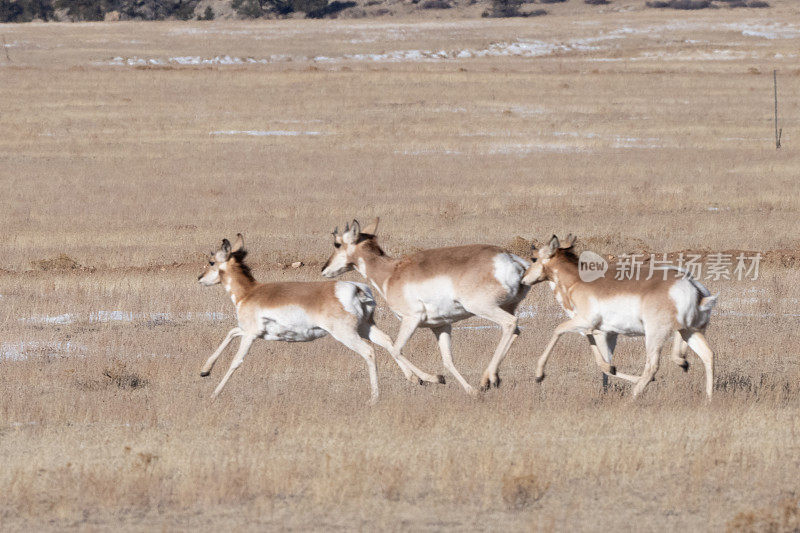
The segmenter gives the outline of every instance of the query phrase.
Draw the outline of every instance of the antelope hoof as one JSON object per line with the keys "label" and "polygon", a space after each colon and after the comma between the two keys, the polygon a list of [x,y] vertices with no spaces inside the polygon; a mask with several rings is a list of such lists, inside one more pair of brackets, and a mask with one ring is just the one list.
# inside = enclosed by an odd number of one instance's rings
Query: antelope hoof
{"label": "antelope hoof", "polygon": [[210,371],[201,371],[200,374],[201,377],[206,377],[210,375]]}
{"label": "antelope hoof", "polygon": [[436,376],[439,384],[446,384],[446,381],[445,376],[440,374]]}
{"label": "antelope hoof", "polygon": [[616,373],[617,371],[615,366],[614,365],[610,365],[609,367],[608,374],[612,375],[616,375]]}
{"label": "antelope hoof", "polygon": [[679,362],[679,367],[681,367],[682,368],[684,372],[688,372],[689,368],[689,364],[687,360],[684,359],[680,364]]}
{"label": "antelope hoof", "polygon": [[543,373],[539,375],[537,375],[535,376],[535,380],[537,383],[541,383],[544,379],[545,378],[545,374]]}

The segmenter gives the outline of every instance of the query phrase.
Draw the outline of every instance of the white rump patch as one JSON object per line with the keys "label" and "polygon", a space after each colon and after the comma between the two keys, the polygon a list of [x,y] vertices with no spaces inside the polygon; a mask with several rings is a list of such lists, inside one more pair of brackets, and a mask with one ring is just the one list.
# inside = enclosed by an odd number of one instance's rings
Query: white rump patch
{"label": "white rump patch", "polygon": [[375,307],[375,301],[371,290],[368,285],[362,283],[343,281],[338,281],[335,285],[335,295],[342,305],[346,312],[357,317],[360,323],[366,316],[371,314]]}
{"label": "white rump patch", "polygon": [[530,266],[530,262],[527,261],[514,254],[508,253],[500,253],[493,258],[494,267],[493,272],[494,276],[497,280],[506,290],[509,296],[515,297],[520,288],[521,281],[526,271]]}
{"label": "white rump patch", "polygon": [[697,310],[696,305],[697,295],[695,290],[691,283],[687,280],[678,280],[669,290],[669,294],[675,305],[676,311],[676,320],[682,327],[687,327],[692,325],[697,315]]}
{"label": "white rump patch", "polygon": [[[678,323],[684,327],[698,328],[703,327],[707,324],[710,318],[710,314],[716,302],[716,297],[712,297],[709,290],[699,282],[690,278],[685,278],[676,281],[669,291],[669,295],[674,302],[676,307],[676,319]],[[697,302],[702,299],[705,299],[705,306]]]}

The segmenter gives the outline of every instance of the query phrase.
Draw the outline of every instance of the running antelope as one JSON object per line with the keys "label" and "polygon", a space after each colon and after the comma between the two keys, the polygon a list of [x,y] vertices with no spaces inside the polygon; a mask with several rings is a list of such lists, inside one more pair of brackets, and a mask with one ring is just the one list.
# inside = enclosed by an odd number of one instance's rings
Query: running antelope
{"label": "running antelope", "polygon": [[[598,363],[605,372],[635,383],[633,395],[637,397],[654,377],[658,368],[660,351],[672,337],[675,341],[670,358],[686,370],[689,366],[685,358],[687,344],[701,359],[705,367],[706,393],[710,400],[713,390],[714,355],[703,335],[718,296],[712,296],[707,288],[683,271],[675,268],[660,269],[648,280],[621,280],[601,278],[590,282],[583,281],[579,276],[578,258],[573,251],[575,237],[569,236],[564,246],[554,234],[549,244],[535,251],[534,263],[525,276],[523,283],[549,282],[557,300],[570,318],[558,326],[538,362],[536,380],[541,381],[544,377],[544,368],[550,353],[561,336],[569,332],[577,332],[587,336]],[[643,373],[638,377],[615,372],[610,363],[619,333],[626,336],[645,336],[647,357]]]}
{"label": "running antelope", "polygon": [[403,364],[399,358],[402,349],[418,327],[429,327],[437,338],[444,366],[462,386],[468,394],[475,395],[476,391],[463,377],[454,365],[451,350],[451,324],[476,315],[499,324],[502,329],[502,337],[481,380],[481,387],[499,386],[498,368],[519,333],[515,309],[531,288],[521,282],[529,262],[496,246],[484,245],[473,245],[425,250],[398,259],[387,256],[378,244],[376,234],[379,218],[362,230],[358,222],[346,226],[343,234],[336,228],[333,233],[335,250],[321,271],[325,277],[335,277],[354,268],[375,287],[401,321],[399,332],[390,351],[409,381],[416,376],[423,382],[444,381],[441,376],[435,377],[417,372],[415,368]]}
{"label": "running antelope", "polygon": [[337,340],[363,357],[367,364],[371,389],[370,403],[374,403],[379,396],[374,350],[364,339],[368,339],[389,349],[392,340],[376,327],[373,320],[373,313],[376,304],[370,288],[366,284],[345,281],[327,282],[297,282],[257,283],[244,261],[246,254],[242,235],[238,234],[233,246],[224,238],[221,249],[212,253],[205,271],[198,278],[202,285],[223,284],[236,308],[238,326],[230,330],[222,343],[201,368],[201,376],[208,376],[217,359],[234,337],[242,337],[241,343],[229,369],[213,393],[212,399],[217,397],[233,373],[241,364],[255,338],[296,342],[312,341],[329,333]]}

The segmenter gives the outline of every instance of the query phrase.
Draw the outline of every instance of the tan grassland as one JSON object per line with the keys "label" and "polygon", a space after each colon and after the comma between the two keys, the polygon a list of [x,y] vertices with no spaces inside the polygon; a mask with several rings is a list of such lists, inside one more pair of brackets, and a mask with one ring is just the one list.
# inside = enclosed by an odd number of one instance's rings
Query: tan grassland
{"label": "tan grassland", "polygon": [[[765,10],[728,9],[682,12],[641,9],[638,1],[596,9],[573,0],[536,19],[308,21],[189,23],[39,24],[0,27],[8,56],[0,52],[0,310],[0,530],[457,530],[796,531],[800,524],[800,373],[798,339],[800,289],[799,180],[800,8],[787,0]],[[707,335],[718,356],[715,398],[706,403],[698,358],[686,374],[664,357],[656,380],[635,403],[628,385],[614,381],[605,393],[585,339],[567,336],[556,349],[543,384],[533,382],[535,361],[562,315],[546,285],[536,287],[523,305],[522,334],[501,369],[502,387],[471,400],[456,383],[423,387],[407,383],[385,352],[378,350],[381,400],[371,409],[364,361],[328,337],[310,344],[257,343],[216,404],[208,400],[233,353],[224,354],[210,378],[200,378],[199,368],[235,321],[221,287],[202,288],[196,282],[205,254],[223,238],[244,232],[258,280],[319,279],[335,224],[381,215],[381,240],[390,255],[436,246],[486,241],[524,252],[528,241],[574,232],[581,246],[601,253],[745,250],[764,253],[759,280],[703,280],[721,298]],[[472,319],[453,332],[456,365],[476,385],[501,332]],[[443,371],[431,333],[418,331],[405,353],[426,371]],[[642,371],[643,342],[631,339],[621,341],[616,364],[629,374]],[[778,69],[784,147],[774,150],[772,68]],[[394,336],[398,321],[382,307],[377,322]]]}

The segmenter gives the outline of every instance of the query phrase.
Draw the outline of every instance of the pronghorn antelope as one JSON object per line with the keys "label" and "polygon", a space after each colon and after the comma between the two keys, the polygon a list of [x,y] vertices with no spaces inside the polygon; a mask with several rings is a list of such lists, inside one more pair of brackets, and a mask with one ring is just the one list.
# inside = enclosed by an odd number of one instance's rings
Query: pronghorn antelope
{"label": "pronghorn antelope", "polygon": [[244,261],[246,254],[242,235],[238,234],[233,246],[225,238],[220,249],[212,253],[205,270],[198,278],[202,285],[223,284],[236,308],[238,326],[230,330],[222,343],[201,368],[201,376],[208,376],[218,357],[235,336],[243,338],[229,369],[213,393],[212,399],[217,397],[233,373],[241,364],[255,338],[294,342],[311,341],[330,333],[334,338],[363,357],[368,367],[371,390],[370,403],[374,403],[379,396],[374,350],[364,339],[368,339],[389,349],[392,340],[376,327],[373,320],[375,301],[368,286],[361,283],[339,281],[333,282],[297,282],[257,283]]}
{"label": "pronghorn antelope", "polygon": [[[526,273],[523,283],[549,282],[557,300],[570,318],[558,326],[538,362],[536,378],[540,382],[544,377],[544,367],[551,352],[561,335],[570,332],[577,332],[587,336],[598,363],[605,372],[636,383],[632,394],[637,397],[654,377],[658,368],[660,351],[670,338],[676,339],[670,357],[685,370],[689,368],[685,356],[687,345],[699,356],[705,366],[706,394],[710,400],[713,390],[714,355],[704,336],[711,312],[718,296],[711,296],[707,288],[684,272],[675,268],[662,269],[649,280],[621,280],[600,278],[590,282],[582,281],[579,274],[578,257],[571,251],[576,238],[570,236],[562,247],[555,234],[548,244],[535,251],[534,264]],[[616,373],[610,363],[618,334],[629,336],[645,336],[647,357],[643,373],[638,377]]]}
{"label": "pronghorn antelope", "polygon": [[399,332],[390,350],[408,379],[413,380],[415,375],[422,381],[443,381],[404,364],[399,358],[402,349],[418,327],[429,327],[437,338],[444,366],[470,395],[476,394],[475,390],[463,377],[454,365],[451,350],[451,323],[473,316],[478,316],[499,324],[502,329],[502,337],[481,380],[481,387],[499,386],[498,367],[519,333],[515,309],[531,288],[520,282],[530,262],[495,246],[485,245],[473,245],[425,250],[397,259],[388,257],[378,245],[376,234],[379,218],[362,230],[358,222],[346,226],[343,234],[336,228],[333,233],[335,250],[322,269],[323,276],[334,277],[354,268],[375,287],[384,298],[390,308],[401,320]]}

